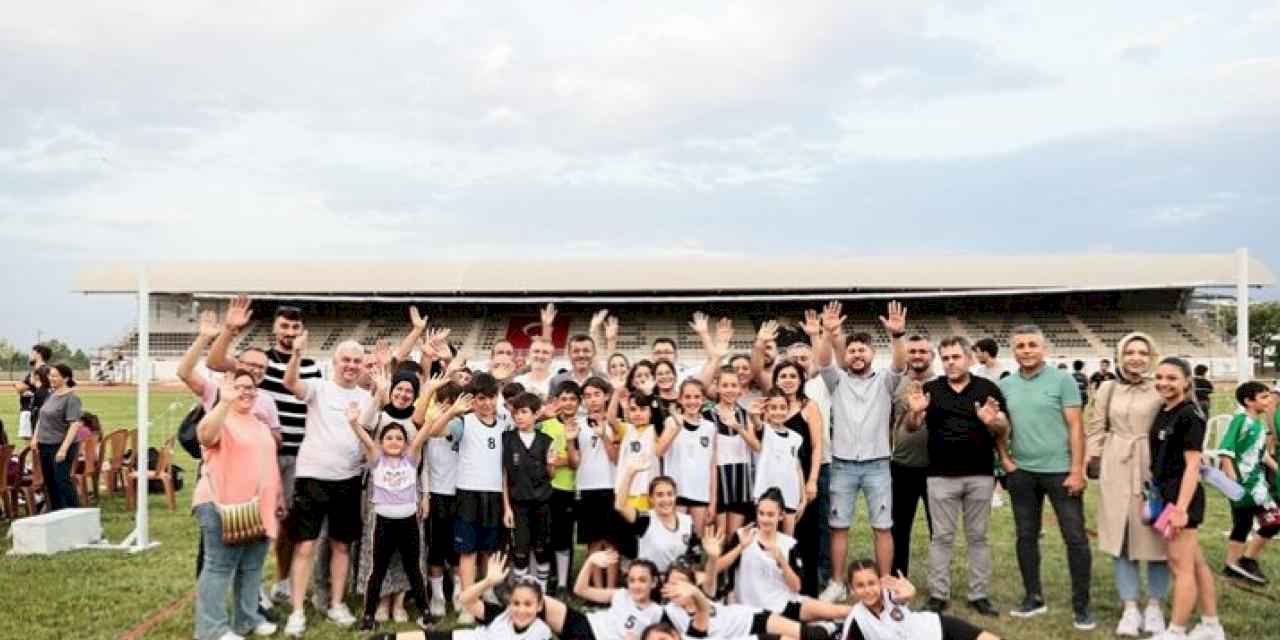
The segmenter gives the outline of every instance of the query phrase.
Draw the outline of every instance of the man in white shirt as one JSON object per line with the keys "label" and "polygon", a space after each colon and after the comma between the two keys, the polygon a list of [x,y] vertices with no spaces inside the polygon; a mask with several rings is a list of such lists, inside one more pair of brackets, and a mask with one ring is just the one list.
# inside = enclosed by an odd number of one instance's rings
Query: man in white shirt
{"label": "man in white shirt", "polygon": [[307,332],[303,331],[294,341],[294,350],[284,377],[284,386],[307,405],[305,436],[298,453],[294,505],[289,518],[291,535],[297,540],[291,570],[291,597],[293,609],[285,628],[286,635],[298,637],[305,631],[304,605],[306,589],[311,577],[313,555],[322,524],[328,522],[328,537],[332,554],[330,566],[330,599],[327,617],[339,626],[348,627],[357,621],[342,601],[349,565],[349,544],[359,537],[361,526],[361,480],[362,456],[359,443],[350,428],[345,411],[354,403],[363,413],[372,401],[370,394],[357,386],[363,374],[364,349],[358,342],[348,340],[338,345],[333,357],[333,380],[300,379],[299,374],[302,355],[307,345]]}

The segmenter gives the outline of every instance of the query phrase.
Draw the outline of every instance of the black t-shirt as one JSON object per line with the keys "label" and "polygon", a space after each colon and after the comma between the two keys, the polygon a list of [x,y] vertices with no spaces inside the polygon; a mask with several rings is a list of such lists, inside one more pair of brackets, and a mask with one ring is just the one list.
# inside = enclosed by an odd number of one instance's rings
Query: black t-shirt
{"label": "black t-shirt", "polygon": [[1149,434],[1152,481],[1159,489],[1165,500],[1171,502],[1176,501],[1179,493],[1182,476],[1186,469],[1184,451],[1201,451],[1205,430],[1205,421],[1191,401],[1185,400],[1172,409],[1162,409],[1157,415]]}
{"label": "black t-shirt", "polygon": [[25,411],[30,411],[32,402],[33,394],[31,375],[29,374],[23,378],[22,382],[28,389],[19,395],[20,406],[19,408],[20,412]]}
{"label": "black t-shirt", "polygon": [[552,493],[547,466],[548,454],[553,442],[551,437],[540,431],[533,431],[534,436],[530,445],[526,447],[517,429],[502,433],[502,458],[510,493],[510,499],[515,502],[538,502],[550,500]]}
{"label": "black t-shirt", "polygon": [[929,466],[927,475],[949,477],[982,475],[989,476],[993,474],[992,456],[995,449],[995,439],[986,425],[978,418],[975,405],[985,403],[988,398],[994,398],[1003,411],[1007,411],[1005,399],[997,384],[981,376],[970,376],[968,384],[957,393],[944,375],[923,384],[923,391],[930,396],[930,403],[926,412],[924,428],[928,429]]}
{"label": "black t-shirt", "polygon": [[1212,382],[1206,378],[1202,377],[1194,377],[1193,380],[1195,396],[1200,405],[1204,407],[1208,407],[1210,402],[1211,397],[1214,391],[1214,386]]}

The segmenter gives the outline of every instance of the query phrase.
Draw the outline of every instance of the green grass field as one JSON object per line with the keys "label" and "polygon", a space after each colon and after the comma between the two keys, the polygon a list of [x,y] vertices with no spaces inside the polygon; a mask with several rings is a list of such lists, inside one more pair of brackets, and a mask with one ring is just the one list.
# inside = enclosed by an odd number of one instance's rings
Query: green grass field
{"label": "green grass field", "polygon": [[[182,599],[193,590],[196,528],[188,510],[194,463],[180,452],[176,463],[189,472],[177,513],[166,510],[159,497],[150,498],[151,536],[162,544],[158,548],[136,555],[107,551],[68,552],[52,557],[18,558],[0,554],[0,602],[7,603],[7,614],[0,617],[0,637],[33,640],[48,638],[115,638],[169,607],[174,610],[144,636],[150,638],[191,638],[193,605]],[[974,620],[1006,638],[1109,638],[1120,613],[1108,557],[1095,551],[1092,594],[1099,629],[1086,634],[1071,628],[1069,588],[1062,542],[1050,508],[1046,506],[1043,575],[1051,613],[1027,623],[1003,615],[995,621]],[[1240,639],[1280,638],[1274,606],[1280,608],[1280,586],[1250,591],[1219,578],[1219,610],[1230,637]],[[995,559],[993,602],[1004,611],[1017,604],[1022,595],[1014,548],[1012,513],[1007,506],[993,512],[990,533]],[[82,390],[85,409],[99,414],[108,429],[135,424],[135,400],[131,392]],[[1212,566],[1221,566],[1230,518],[1225,498],[1210,492],[1208,519],[1201,529],[1202,543]],[[157,444],[174,431],[189,402],[185,392],[152,393],[152,444]],[[123,497],[103,499],[103,526],[109,541],[117,542],[132,529],[132,514],[124,512]],[[967,618],[964,589],[966,584],[963,543],[958,540],[954,563],[952,611]],[[913,581],[923,592],[927,536],[921,512],[913,541]],[[308,639],[353,638],[356,632],[339,630],[311,611]],[[850,540],[851,557],[870,556],[871,548],[863,512]],[[0,413],[13,441],[16,430],[16,402],[9,402]],[[1262,562],[1271,574],[1280,577],[1280,565],[1272,548]],[[1087,497],[1089,522],[1092,528],[1096,490],[1091,486]],[[1215,413],[1228,411],[1226,393],[1215,395]],[[274,575],[274,561],[268,560],[267,575]],[[5,534],[0,550],[7,551],[10,545]],[[8,533],[8,522],[2,522],[0,534]]]}

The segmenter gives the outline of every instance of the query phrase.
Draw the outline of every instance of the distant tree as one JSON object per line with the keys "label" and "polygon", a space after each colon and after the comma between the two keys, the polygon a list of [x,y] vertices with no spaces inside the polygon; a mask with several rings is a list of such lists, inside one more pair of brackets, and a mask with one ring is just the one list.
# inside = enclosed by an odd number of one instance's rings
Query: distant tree
{"label": "distant tree", "polygon": [[[1276,344],[1280,337],[1280,301],[1251,303],[1249,313],[1249,329],[1251,346],[1256,347],[1261,355],[1265,356],[1268,348]],[[1235,306],[1224,306],[1217,315],[1219,328],[1232,338],[1236,337],[1236,325],[1237,315]],[[1274,366],[1280,369],[1280,346],[1274,354]]]}

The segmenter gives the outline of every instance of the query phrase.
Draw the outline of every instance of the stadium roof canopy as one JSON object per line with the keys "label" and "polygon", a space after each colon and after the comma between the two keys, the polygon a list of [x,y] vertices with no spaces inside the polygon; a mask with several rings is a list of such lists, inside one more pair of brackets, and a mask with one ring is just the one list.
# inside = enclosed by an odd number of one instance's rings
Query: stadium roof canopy
{"label": "stadium roof canopy", "polygon": [[[1237,259],[1234,254],[1184,255],[1089,254],[1032,256],[788,257],[708,256],[637,258],[523,259],[517,262],[483,259],[436,261],[159,262],[147,264],[151,292],[218,298],[242,292],[261,297],[340,299],[348,297],[455,301],[519,299],[525,301],[531,297],[616,296],[639,301],[667,298],[789,294],[810,295],[896,293],[924,297],[964,292],[969,295],[1235,287]],[[76,290],[88,293],[133,293],[138,289],[137,264],[118,263],[96,266],[79,273]],[[1250,286],[1273,286],[1276,278],[1260,260],[1249,260]]]}

